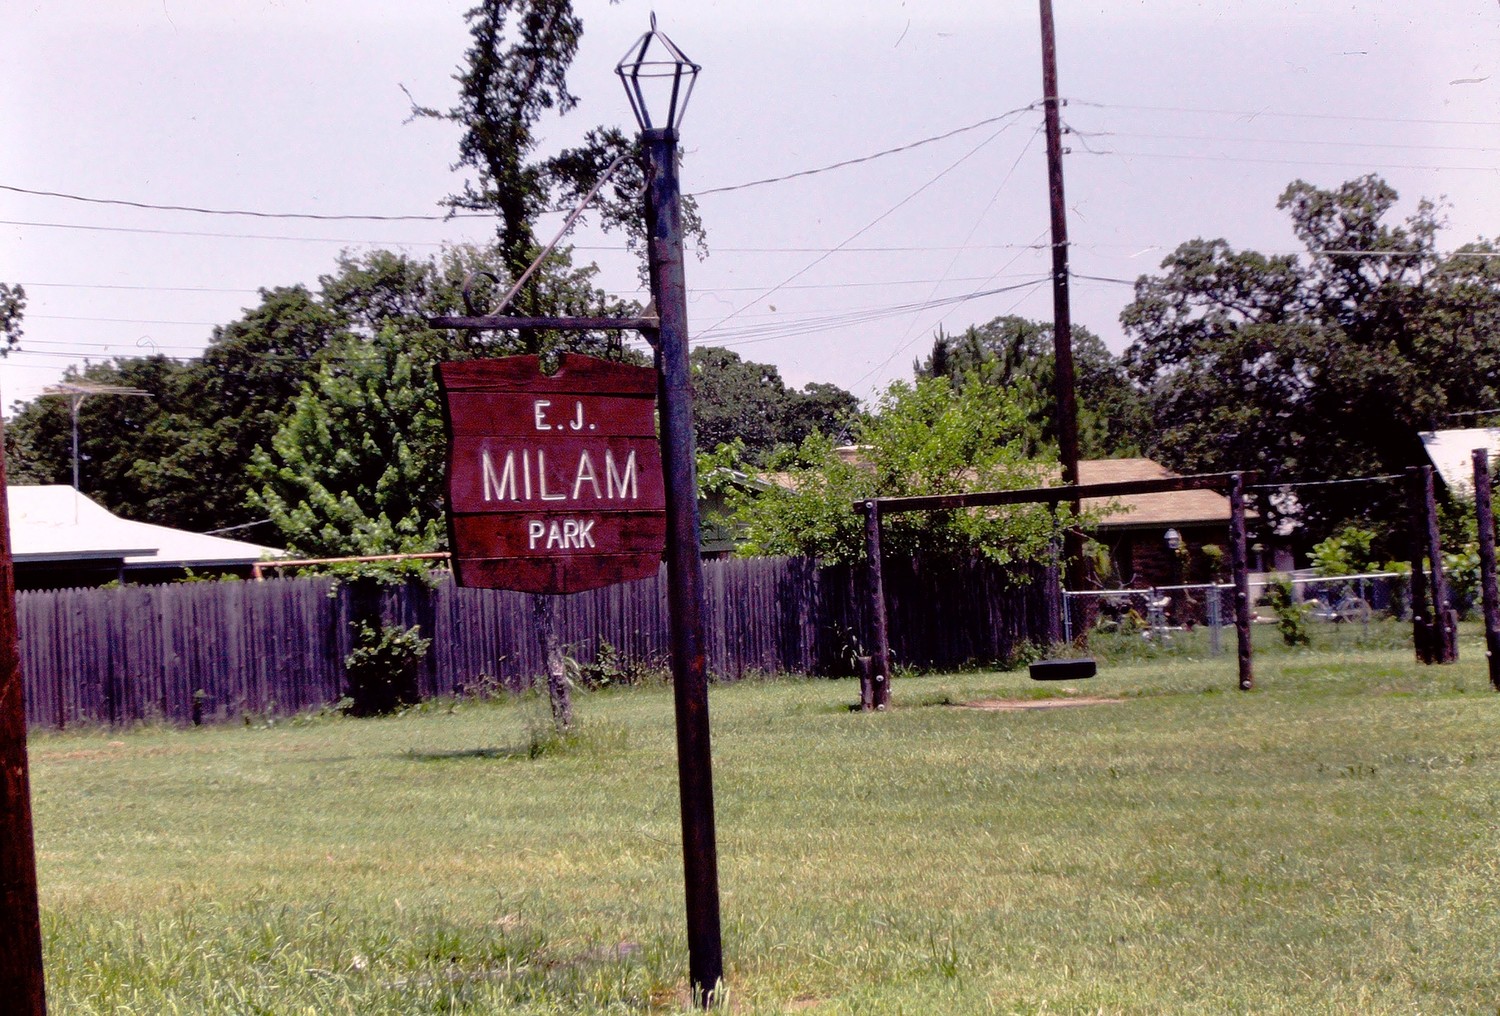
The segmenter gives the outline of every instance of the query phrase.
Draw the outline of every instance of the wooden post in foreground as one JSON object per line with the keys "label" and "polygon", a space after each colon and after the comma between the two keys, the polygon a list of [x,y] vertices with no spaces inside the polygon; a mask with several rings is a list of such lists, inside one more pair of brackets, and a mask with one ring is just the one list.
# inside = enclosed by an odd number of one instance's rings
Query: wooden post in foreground
{"label": "wooden post in foreground", "polygon": [[15,1016],[43,1016],[46,1012],[33,827],[31,814],[24,697],[19,651],[2,433],[0,429],[0,1008]]}
{"label": "wooden post in foreground", "polygon": [[881,514],[878,500],[872,499],[864,502],[870,620],[871,692],[869,709],[886,710],[890,701],[890,656],[888,626],[884,593],[881,542]]}
{"label": "wooden post in foreground", "polygon": [[1480,448],[1472,452],[1476,512],[1488,672],[1492,687],[1500,692],[1500,585],[1497,581],[1495,525],[1488,449]]}
{"label": "wooden post in foreground", "polygon": [[1240,690],[1252,690],[1254,683],[1253,675],[1251,607],[1249,589],[1244,490],[1245,485],[1243,473],[1234,473],[1229,482],[1230,522],[1230,549],[1232,576],[1235,590],[1234,605],[1238,652],[1238,679]]}

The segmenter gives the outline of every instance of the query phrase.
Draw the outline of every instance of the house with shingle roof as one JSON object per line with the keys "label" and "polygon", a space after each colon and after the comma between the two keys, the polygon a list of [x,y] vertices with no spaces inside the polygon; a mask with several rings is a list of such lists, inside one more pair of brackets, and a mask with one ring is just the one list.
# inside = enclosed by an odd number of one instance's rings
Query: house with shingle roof
{"label": "house with shingle roof", "polygon": [[[1214,490],[1193,490],[1168,493],[1133,495],[1109,499],[1084,499],[1083,508],[1101,518],[1090,530],[1091,537],[1106,547],[1118,581],[1127,586],[1159,586],[1214,579],[1212,556],[1203,552],[1205,545],[1220,548],[1226,568],[1230,511],[1228,497]],[[1080,485],[1167,478],[1177,475],[1152,459],[1142,457],[1083,461],[1079,463]],[[1175,531],[1186,553],[1174,552],[1168,545],[1168,531]],[[1251,570],[1259,568],[1252,553]]]}

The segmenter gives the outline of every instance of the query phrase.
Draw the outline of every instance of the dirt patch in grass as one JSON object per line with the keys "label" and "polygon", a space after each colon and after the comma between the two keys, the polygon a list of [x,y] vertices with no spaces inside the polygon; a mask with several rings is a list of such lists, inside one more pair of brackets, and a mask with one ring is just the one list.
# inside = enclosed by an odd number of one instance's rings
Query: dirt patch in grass
{"label": "dirt patch in grass", "polygon": [[1002,712],[1119,704],[1124,700],[1116,698],[1081,696],[1080,697],[1037,699],[989,699],[957,704],[959,708],[963,708]]}

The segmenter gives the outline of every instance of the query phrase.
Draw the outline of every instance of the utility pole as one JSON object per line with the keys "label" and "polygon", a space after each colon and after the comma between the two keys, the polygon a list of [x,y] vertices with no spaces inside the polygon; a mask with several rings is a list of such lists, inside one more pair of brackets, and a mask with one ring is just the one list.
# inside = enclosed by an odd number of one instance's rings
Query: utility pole
{"label": "utility pole", "polygon": [[26,717],[15,604],[12,547],[10,542],[3,448],[3,428],[0,428],[0,1008],[17,1016],[44,1016],[46,1011],[43,960],[28,763]]}
{"label": "utility pole", "polygon": [[[1055,396],[1056,418],[1063,484],[1079,484],[1077,416],[1070,316],[1068,240],[1063,178],[1061,135],[1054,26],[1051,0],[1040,0],[1045,127],[1046,134],[1051,222],[1051,239],[1054,309]],[[1073,525],[1064,534],[1066,588],[1080,590],[1084,581],[1082,532]],[[1080,511],[1080,503],[1075,501],[1070,506],[1075,516]]]}

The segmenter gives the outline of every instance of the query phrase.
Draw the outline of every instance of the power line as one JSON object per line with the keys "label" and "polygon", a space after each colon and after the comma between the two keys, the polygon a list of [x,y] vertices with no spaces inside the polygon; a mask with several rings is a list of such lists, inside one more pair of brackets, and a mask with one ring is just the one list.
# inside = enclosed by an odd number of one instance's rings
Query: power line
{"label": "power line", "polygon": [[[126,285],[116,284],[37,282],[23,280],[18,280],[17,284],[30,289],[54,288],[58,289],[177,293],[201,293],[253,295],[260,293],[260,288],[232,288],[181,286]],[[852,282],[804,283],[784,286],[783,290],[836,290],[878,288],[939,283],[985,283],[1002,276],[993,273],[989,275],[951,276],[938,279],[926,278],[905,278]],[[762,286],[694,287],[689,296],[695,296],[723,293],[758,292]],[[623,298],[644,296],[648,292],[642,287],[628,290],[601,290],[609,296]]]}
{"label": "power line", "polygon": [[452,219],[495,218],[498,213],[453,213],[438,215],[332,214],[296,212],[270,212],[240,209],[228,209],[172,204],[153,203],[122,199],[87,196],[64,192],[34,189],[0,183],[0,190],[26,195],[52,198],[90,204],[158,211],[168,211],[217,216],[249,217],[263,219],[321,221],[447,221]]}
{"label": "power line", "polygon": [[1301,113],[1270,110],[1238,110],[1111,103],[1075,98],[1067,102],[1095,108],[1208,115],[1218,115],[1242,117],[1252,119],[1263,117],[1312,120],[1384,123],[1399,123],[1421,125],[1500,127],[1500,121],[1435,119],[1371,116],[1327,113]]}
{"label": "power line", "polygon": [[1162,134],[1107,130],[1101,131],[1083,131],[1069,125],[1070,133],[1086,138],[1105,137],[1118,137],[1135,139],[1282,145],[1302,145],[1324,147],[1466,152],[1477,153],[1500,153],[1500,147],[1490,146],[1456,146],[1342,141],[1314,139],[1285,139],[1179,134]]}
{"label": "power line", "polygon": [[1192,161],[1209,161],[1304,167],[1308,166],[1327,167],[1349,167],[1414,170],[1454,172],[1480,172],[1493,173],[1500,172],[1500,165],[1490,166],[1448,166],[1416,164],[1384,163],[1373,164],[1353,159],[1337,160],[1272,159],[1259,157],[1227,156],[1187,153],[1142,152],[1104,149],[1088,150],[1087,154],[1102,156],[1111,155],[1126,158],[1171,159]]}
{"label": "power line", "polygon": [[[1016,306],[1034,292],[1036,288],[1051,281],[1050,274],[1026,283],[985,292],[981,295],[987,296],[1012,291],[1022,291],[1021,296],[1006,310],[1007,314],[1013,312]],[[887,365],[909,346],[911,342],[904,342],[885,359],[868,370],[853,382],[850,387],[857,387]],[[939,320],[938,324],[945,320],[947,315]]]}
{"label": "power line", "polygon": [[[463,245],[464,241],[426,241],[297,236],[282,234],[255,234],[161,229],[138,227],[118,227],[22,220],[0,220],[0,226],[12,226],[153,235],[180,236],[222,239],[239,239],[326,243],[394,247],[451,247]],[[860,246],[841,245],[837,247],[791,246],[729,246],[712,248],[712,253],[774,254],[845,253],[853,254],[884,253],[918,253],[941,252],[965,249],[960,247],[937,245],[894,245]],[[969,250],[1046,249],[1046,245],[1011,244],[970,245]],[[577,251],[627,253],[623,247],[611,245],[575,245],[570,248]]]}
{"label": "power line", "polygon": [[109,323],[209,327],[216,327],[226,322],[193,321],[126,318],[33,314],[27,313],[26,320],[36,321],[45,320],[87,322],[92,323]]}
{"label": "power line", "polygon": [[[178,212],[202,215],[309,221],[445,222],[455,219],[494,219],[498,212],[450,212],[442,214],[350,214],[265,211],[150,202],[94,196],[0,184],[0,190],[30,196],[51,198],[88,204],[156,211]],[[873,161],[947,139],[1017,116],[1035,107],[1031,104],[938,134],[866,155],[851,158],[820,167],[797,171],[779,176],[701,190],[689,196],[698,197],[747,189],[816,175]]]}
{"label": "power line", "polygon": [[699,334],[704,337],[712,333],[759,301],[768,297],[805,274],[837,251],[858,238],[931,187],[991,143],[1013,125],[1006,124],[932,177],[912,192],[849,236],[844,242],[816,258],[778,284],[766,290],[733,311]]}
{"label": "power line", "polygon": [[[726,332],[713,340],[713,344],[727,346],[744,345],[792,337],[862,324],[932,308],[957,305],[990,296],[1034,287],[1045,282],[1050,275],[1011,285],[970,292],[938,299],[868,308],[797,319],[775,326],[746,326]],[[706,336],[699,336],[694,343],[705,343],[709,341]]]}
{"label": "power line", "polygon": [[1134,286],[1137,283],[1133,280],[1090,275],[1069,271],[1069,278],[1112,283]]}
{"label": "power line", "polygon": [[370,239],[297,236],[282,234],[257,234],[180,230],[155,228],[106,226],[85,224],[14,220],[0,220],[0,225],[33,228],[67,229],[83,231],[146,235],[180,236],[219,239],[237,239],[329,243],[352,245],[447,247],[457,245],[451,241],[378,240]]}
{"label": "power line", "polygon": [[1385,482],[1404,479],[1402,474],[1385,474],[1373,476],[1331,480],[1291,482],[1250,485],[1246,489],[1257,490],[1277,491],[1290,488],[1321,487],[1328,486]]}
{"label": "power line", "polygon": [[820,167],[742,183],[696,191],[690,196],[694,198],[730,192],[812,176],[876,160],[891,155],[906,152],[928,144],[947,139],[1006,119],[1034,109],[1035,102],[983,120],[936,135],[860,157],[848,159]]}
{"label": "power line", "polygon": [[[1028,152],[1037,135],[1033,133],[996,187],[984,209],[972,222],[963,242],[966,246],[977,231]],[[876,372],[882,369],[911,345],[916,340],[912,335],[919,311],[913,313],[905,330],[890,354],[858,379],[855,384],[859,384]],[[995,272],[996,277],[1017,260],[1023,252],[1019,252]],[[960,254],[956,251],[945,270],[944,277],[954,267]],[[935,283],[929,295],[929,300],[935,295],[942,282]],[[939,321],[946,319],[946,314]]]}

